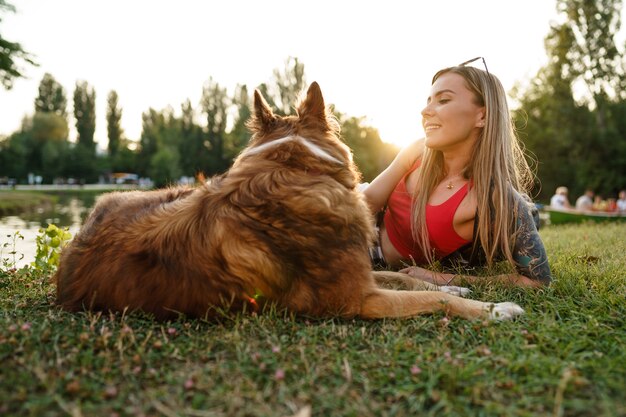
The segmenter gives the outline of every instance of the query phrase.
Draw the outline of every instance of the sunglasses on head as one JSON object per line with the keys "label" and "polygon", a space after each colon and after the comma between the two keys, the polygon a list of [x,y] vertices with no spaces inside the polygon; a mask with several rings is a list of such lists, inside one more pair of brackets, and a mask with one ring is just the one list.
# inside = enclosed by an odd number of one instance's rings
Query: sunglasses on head
{"label": "sunglasses on head", "polygon": [[490,75],[484,57],[477,57],[472,59],[471,59],[460,64],[457,66],[465,66],[478,60],[482,60],[482,62],[488,75]]}

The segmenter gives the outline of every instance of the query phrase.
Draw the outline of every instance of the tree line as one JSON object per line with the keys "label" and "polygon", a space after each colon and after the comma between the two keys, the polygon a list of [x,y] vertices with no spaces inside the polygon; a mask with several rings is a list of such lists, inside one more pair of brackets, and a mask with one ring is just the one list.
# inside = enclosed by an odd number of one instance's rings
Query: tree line
{"label": "tree line", "polygon": [[[13,177],[24,183],[29,173],[36,173],[47,183],[63,178],[73,178],[83,182],[94,182],[111,172],[130,172],[152,179],[157,186],[163,186],[174,182],[182,176],[195,176],[201,173],[207,177],[221,173],[228,169],[237,155],[248,143],[251,136],[244,124],[250,117],[251,94],[246,85],[237,85],[232,95],[212,77],[203,86],[200,102],[196,107],[188,100],[181,104],[178,113],[171,106],[161,110],[150,108],[142,114],[142,131],[138,141],[132,141],[125,136],[121,123],[123,111],[117,91],[113,90],[108,93],[106,115],[108,146],[105,154],[97,154],[94,136],[96,126],[95,89],[85,81],[77,81],[73,93],[73,118],[77,134],[76,142],[68,141],[70,116],[67,112],[67,93],[51,74],[45,74],[39,85],[38,95],[34,101],[34,114],[24,118],[20,129],[0,142],[0,176]],[[342,127],[342,137],[353,150],[355,162],[363,174],[364,180],[370,180],[388,164],[398,151],[393,145],[382,142],[377,130],[364,124],[364,119],[334,111]],[[283,70],[275,69],[271,82],[257,86],[278,114],[287,115],[294,112],[298,96],[306,84],[304,64],[296,58],[288,57]]]}

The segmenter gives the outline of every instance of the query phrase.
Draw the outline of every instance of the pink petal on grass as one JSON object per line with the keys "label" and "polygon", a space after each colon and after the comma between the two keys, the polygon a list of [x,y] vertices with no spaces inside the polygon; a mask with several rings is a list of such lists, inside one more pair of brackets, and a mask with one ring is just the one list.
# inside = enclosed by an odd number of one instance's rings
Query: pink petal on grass
{"label": "pink petal on grass", "polygon": [[118,392],[117,388],[114,386],[107,386],[104,393],[105,398],[110,399],[111,399],[117,396]]}
{"label": "pink petal on grass", "polygon": [[417,365],[413,365],[410,369],[411,374],[413,375],[417,375],[421,373],[423,371]]}

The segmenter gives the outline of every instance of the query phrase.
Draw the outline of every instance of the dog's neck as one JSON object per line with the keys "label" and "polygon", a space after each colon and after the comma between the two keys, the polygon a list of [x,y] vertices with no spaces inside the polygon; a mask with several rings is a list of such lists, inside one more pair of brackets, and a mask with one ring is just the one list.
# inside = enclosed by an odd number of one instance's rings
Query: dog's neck
{"label": "dog's neck", "polygon": [[338,164],[343,165],[341,161],[331,155],[323,149],[309,140],[299,135],[290,135],[285,137],[273,140],[269,142],[256,146],[244,150],[240,157],[252,156],[281,145],[288,142],[296,142],[302,145],[306,148],[313,154],[324,160]]}

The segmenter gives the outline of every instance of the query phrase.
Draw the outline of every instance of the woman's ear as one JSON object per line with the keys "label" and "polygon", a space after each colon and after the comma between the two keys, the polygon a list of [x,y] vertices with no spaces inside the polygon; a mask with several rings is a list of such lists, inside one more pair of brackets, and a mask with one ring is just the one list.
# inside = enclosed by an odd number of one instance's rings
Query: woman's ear
{"label": "woman's ear", "polygon": [[483,106],[479,112],[477,116],[476,127],[482,128],[484,127],[486,122],[485,117],[485,111]]}

